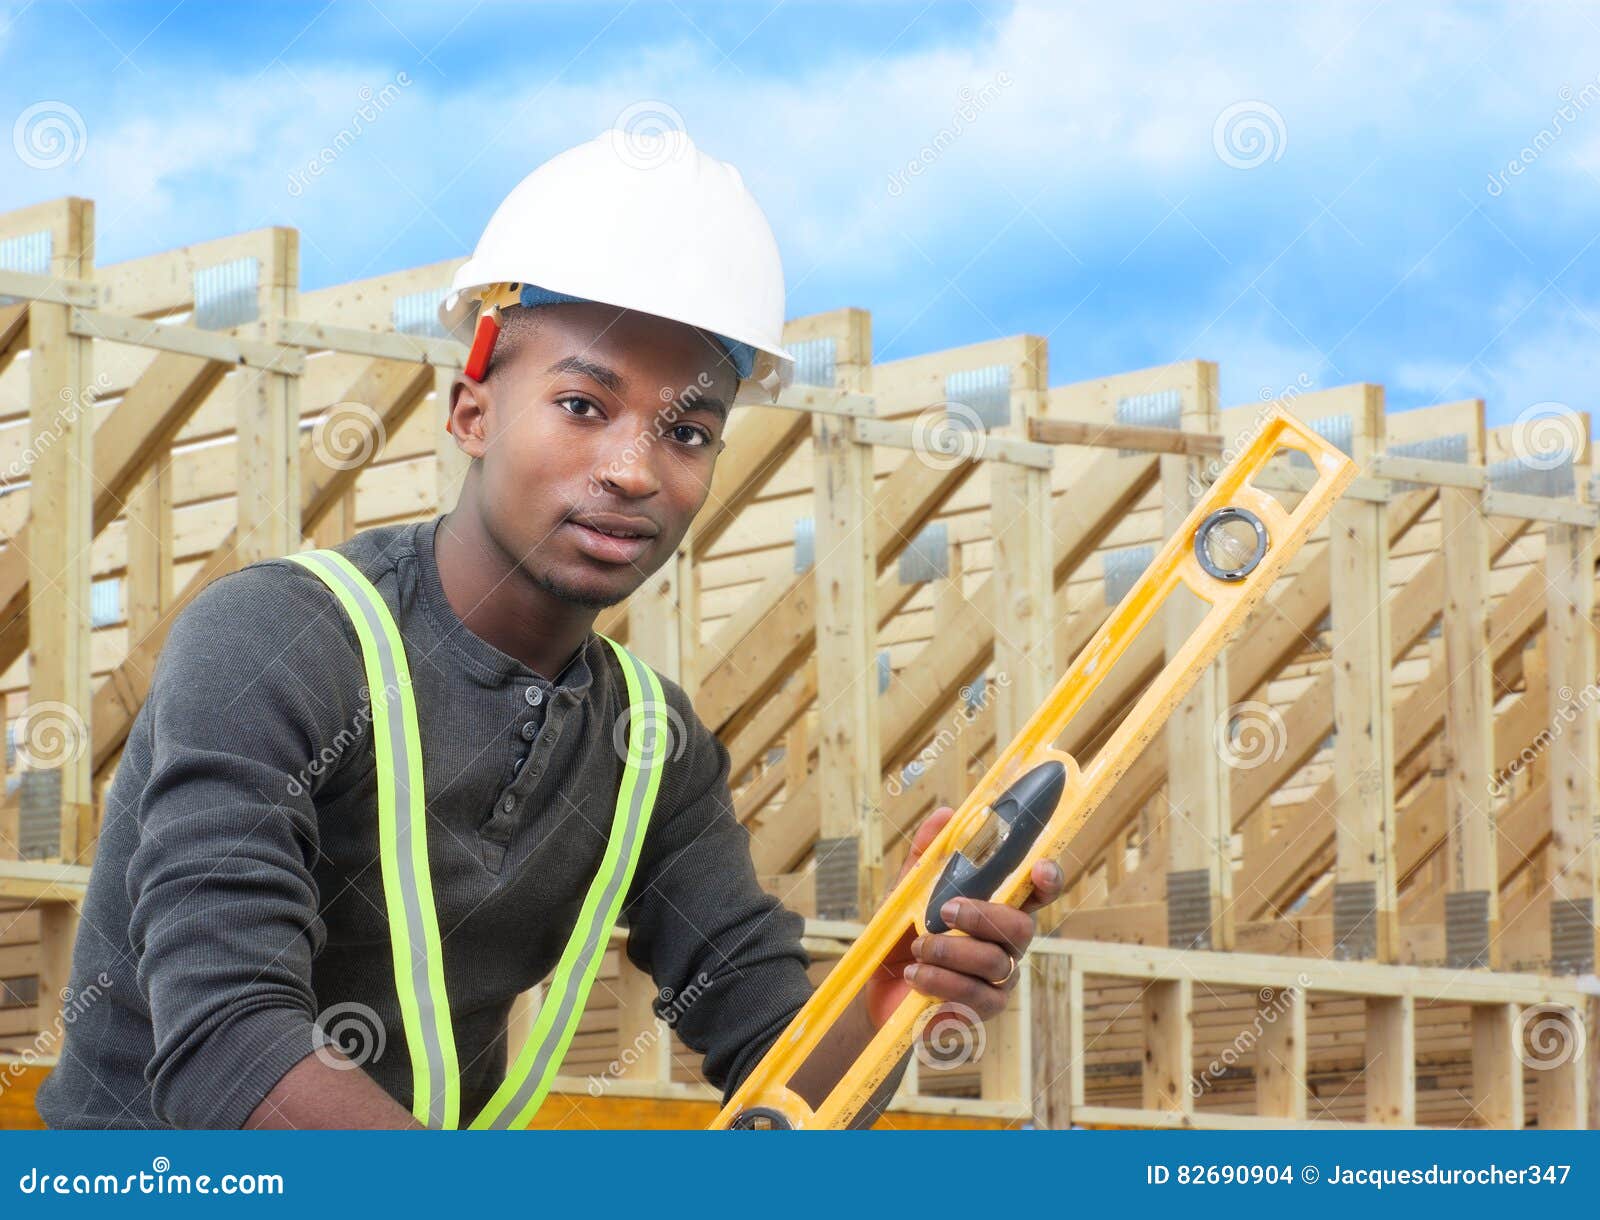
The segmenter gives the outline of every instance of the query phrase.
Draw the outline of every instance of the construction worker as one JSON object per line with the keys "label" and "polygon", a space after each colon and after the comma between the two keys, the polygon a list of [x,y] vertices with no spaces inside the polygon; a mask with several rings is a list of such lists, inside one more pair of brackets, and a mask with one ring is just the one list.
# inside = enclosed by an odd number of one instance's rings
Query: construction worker
{"label": "construction worker", "polygon": [[[73,988],[108,979],[67,1030],[59,1064],[37,1095],[51,1127],[521,1127],[534,1116],[561,1062],[616,922],[626,919],[628,956],[660,989],[655,1009],[702,1058],[706,1077],[730,1095],[810,993],[800,918],[758,886],[745,831],[731,811],[728,755],[679,688],[593,628],[598,609],[622,602],[673,554],[705,500],[738,388],[774,395],[789,378],[781,262],[767,221],[734,168],[701,153],[681,131],[648,141],[613,130],[538,167],[499,206],[440,309],[444,323],[472,341],[466,367],[451,386],[447,429],[470,462],[456,508],[433,521],[367,529],[340,546],[253,565],[212,582],[176,620],[111,787],[74,955]],[[818,1099],[910,988],[964,1005],[979,1019],[1000,1012],[1034,928],[1029,912],[962,899],[950,932],[910,943],[828,1036],[795,1088]],[[524,1047],[507,1046],[513,1000],[546,979],[545,996]],[[1034,871],[1035,906],[1060,894],[1060,869],[1043,863]],[[916,831],[913,859],[950,815],[942,809]]]}

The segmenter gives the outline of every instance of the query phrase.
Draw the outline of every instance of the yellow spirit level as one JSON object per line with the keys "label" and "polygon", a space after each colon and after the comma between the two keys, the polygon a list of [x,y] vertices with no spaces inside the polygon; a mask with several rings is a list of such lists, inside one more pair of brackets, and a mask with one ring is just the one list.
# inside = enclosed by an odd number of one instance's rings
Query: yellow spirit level
{"label": "yellow spirit level", "polygon": [[[938,910],[950,897],[969,896],[1020,907],[1028,897],[1033,863],[1060,855],[1276,579],[1357,473],[1355,463],[1295,417],[1275,409],[1217,479],[1065,672],[1047,699],[996,761],[711,1124],[712,1128],[845,1128],[907,1052],[920,1020],[941,1002],[912,990],[820,1103],[814,1107],[789,1087],[809,1056],[905,935],[946,930]],[[1180,584],[1205,603],[1206,612],[1085,768],[1055,744],[1113,666]],[[1263,485],[1283,486],[1282,478],[1256,481],[1276,455],[1301,453],[1313,469],[1295,488],[1304,492],[1291,509]],[[1001,837],[981,866],[962,854],[994,815]]]}

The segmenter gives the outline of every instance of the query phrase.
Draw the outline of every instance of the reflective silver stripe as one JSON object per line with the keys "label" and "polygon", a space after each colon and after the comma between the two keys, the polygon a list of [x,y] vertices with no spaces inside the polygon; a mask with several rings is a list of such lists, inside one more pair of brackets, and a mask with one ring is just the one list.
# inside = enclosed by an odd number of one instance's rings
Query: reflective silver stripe
{"label": "reflective silver stripe", "polygon": [[519,1082],[515,1093],[489,1125],[495,1129],[508,1129],[539,1088],[584,989],[576,983],[587,977],[590,966],[606,949],[612,922],[606,916],[631,872],[628,864],[633,858],[636,841],[643,832],[646,819],[642,816],[650,787],[649,770],[660,765],[664,743],[657,739],[659,710],[653,707],[651,679],[631,653],[623,651],[620,656],[632,671],[644,705],[651,708],[650,714],[633,717],[632,724],[641,725],[643,765],[632,794],[622,844],[588,928],[578,957],[569,976],[571,982],[562,995],[559,1008],[525,1077]]}
{"label": "reflective silver stripe", "polygon": [[395,813],[399,887],[406,926],[411,982],[419,1007],[422,1048],[430,1068],[427,1125],[437,1128],[444,1126],[446,1111],[446,1077],[443,1050],[437,1036],[436,999],[430,986],[422,910],[412,868],[413,828],[410,813],[413,780],[406,737],[406,721],[401,704],[399,670],[384,623],[377,615],[392,619],[385,605],[373,606],[374,590],[364,582],[357,582],[340,566],[312,553],[305,557],[316,561],[316,572],[326,580],[336,580],[356,601],[376,648],[376,656],[383,681],[383,690],[368,692],[371,699],[383,698],[392,760],[395,791]]}

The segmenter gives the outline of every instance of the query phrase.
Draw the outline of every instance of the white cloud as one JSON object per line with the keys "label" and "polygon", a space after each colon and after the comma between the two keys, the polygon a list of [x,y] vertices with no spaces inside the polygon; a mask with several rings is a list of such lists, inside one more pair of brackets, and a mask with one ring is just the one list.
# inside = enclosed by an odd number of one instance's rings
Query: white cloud
{"label": "white cloud", "polygon": [[1530,304],[1524,298],[1503,299],[1494,311],[1506,331],[1483,352],[1466,351],[1460,360],[1401,360],[1396,364],[1391,380],[1393,387],[1425,401],[1439,402],[1479,396],[1485,400],[1489,426],[1509,423],[1524,409],[1542,402],[1561,402],[1578,411],[1600,412],[1591,388],[1600,384],[1600,300],[1568,299],[1551,289]]}

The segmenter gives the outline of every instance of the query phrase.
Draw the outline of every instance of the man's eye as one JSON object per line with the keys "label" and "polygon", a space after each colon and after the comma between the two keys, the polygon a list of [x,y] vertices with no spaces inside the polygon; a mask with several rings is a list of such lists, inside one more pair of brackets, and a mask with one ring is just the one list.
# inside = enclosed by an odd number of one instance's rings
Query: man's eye
{"label": "man's eye", "polygon": [[675,441],[690,446],[703,446],[712,444],[710,434],[704,429],[694,425],[680,424],[673,427],[670,434]]}

